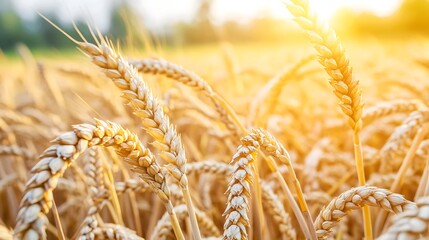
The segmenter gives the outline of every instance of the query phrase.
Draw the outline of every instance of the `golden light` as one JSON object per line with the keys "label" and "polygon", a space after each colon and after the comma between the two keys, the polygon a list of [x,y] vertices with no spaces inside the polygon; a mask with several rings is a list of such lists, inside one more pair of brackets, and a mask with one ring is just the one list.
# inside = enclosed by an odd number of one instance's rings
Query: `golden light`
{"label": "golden light", "polygon": [[319,1],[321,0],[311,0],[311,5],[314,10],[320,18],[324,20],[328,20],[333,17],[333,16],[339,8],[343,5],[345,1],[327,0]]}
{"label": "golden light", "polygon": [[373,13],[379,16],[385,16],[389,15],[395,11],[399,6],[403,0],[310,0],[311,4],[316,12],[322,19],[329,20],[335,15],[335,13],[345,7],[357,11],[368,11]]}

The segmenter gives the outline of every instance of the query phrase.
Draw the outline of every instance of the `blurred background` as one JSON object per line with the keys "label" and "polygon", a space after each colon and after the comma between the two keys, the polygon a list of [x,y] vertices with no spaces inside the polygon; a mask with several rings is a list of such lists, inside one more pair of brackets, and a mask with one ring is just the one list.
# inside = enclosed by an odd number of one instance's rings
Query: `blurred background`
{"label": "blurred background", "polygon": [[[175,48],[191,45],[209,44],[214,42],[227,41],[232,43],[301,41],[303,37],[295,23],[290,20],[290,16],[280,0],[180,0],[159,0],[155,1],[145,0],[136,1],[116,0],[38,0],[34,1],[20,0],[1,0],[0,5],[0,48],[4,53],[13,55],[18,43],[23,43],[36,53],[59,49],[74,48],[73,44],[38,15],[40,13],[52,20],[68,32],[74,32],[71,23],[75,20],[80,30],[87,32],[86,22],[94,23],[104,33],[128,47],[142,49],[155,43],[162,46]],[[314,0],[313,3],[319,15],[329,21],[342,39],[379,38],[396,39],[405,37],[410,39],[414,36],[429,36],[429,0]]]}

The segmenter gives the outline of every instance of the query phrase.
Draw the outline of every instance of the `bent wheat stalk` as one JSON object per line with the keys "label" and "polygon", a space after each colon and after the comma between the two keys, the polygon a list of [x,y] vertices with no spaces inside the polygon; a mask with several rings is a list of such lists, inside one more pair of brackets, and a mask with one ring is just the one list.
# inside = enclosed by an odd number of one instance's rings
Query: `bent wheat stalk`
{"label": "bent wheat stalk", "polygon": [[411,210],[416,208],[414,203],[405,199],[402,195],[390,192],[389,190],[370,186],[362,186],[353,188],[341,194],[330,202],[319,214],[314,224],[315,226],[318,239],[325,239],[329,236],[331,229],[337,225],[339,221],[351,211],[361,208],[364,206],[370,206],[379,207],[389,212],[398,213]]}
{"label": "bent wheat stalk", "polygon": [[240,129],[240,123],[236,121],[238,119],[231,119],[230,115],[231,113],[213,96],[217,95],[209,84],[199,76],[193,72],[187,70],[180,66],[167,61],[163,59],[144,59],[140,60],[129,61],[133,65],[137,68],[137,70],[147,74],[159,74],[164,75],[169,78],[177,81],[185,85],[189,86],[197,91],[201,91],[205,93],[211,100],[215,107],[222,121],[230,132],[234,134],[234,136],[238,137],[243,129]]}
{"label": "bent wheat stalk", "polygon": [[184,239],[179,225],[169,198],[169,189],[166,183],[165,172],[156,162],[153,155],[141,144],[136,135],[114,123],[97,120],[95,125],[87,124],[74,125],[73,131],[62,134],[54,140],[52,145],[45,150],[40,157],[40,161],[35,165],[31,171],[31,176],[27,183],[24,195],[20,205],[14,235],[16,239],[46,239],[45,227],[48,221],[46,215],[52,206],[52,193],[56,186],[59,178],[61,178],[68,167],[83,151],[92,146],[102,146],[115,148],[116,152],[125,159],[126,162],[133,166],[133,170],[139,172],[142,179],[148,183],[164,204],[172,219],[174,228],[178,239]]}
{"label": "bent wheat stalk", "polygon": [[362,115],[363,125],[367,126],[378,119],[388,116],[392,114],[401,113],[410,113],[417,110],[425,108],[425,105],[421,101],[415,100],[396,100],[394,101],[383,102],[371,107],[366,108]]}
{"label": "bent wheat stalk", "polygon": [[[290,69],[284,70],[272,78],[258,93],[250,103],[250,109],[248,119],[248,123],[253,123],[256,117],[261,117],[265,114],[269,114],[274,112],[275,107],[278,100],[285,85],[288,80],[293,79],[292,77],[296,77],[297,74],[300,69],[311,61],[315,59],[315,56],[311,55],[302,59],[297,63],[293,65]],[[265,107],[264,111],[260,114],[262,107]]]}

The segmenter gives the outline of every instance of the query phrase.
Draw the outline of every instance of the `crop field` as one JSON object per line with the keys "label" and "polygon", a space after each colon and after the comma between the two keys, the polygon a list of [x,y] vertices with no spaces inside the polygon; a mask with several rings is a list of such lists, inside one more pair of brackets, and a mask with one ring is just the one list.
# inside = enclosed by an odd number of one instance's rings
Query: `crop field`
{"label": "crop field", "polygon": [[128,48],[101,34],[96,27],[90,27],[89,34],[81,35],[82,28],[64,32],[47,18],[46,23],[74,43],[77,49],[40,54],[22,44],[18,46],[16,55],[0,54],[0,240],[19,239],[195,239],[222,239],[231,240],[254,239],[428,239],[429,233],[429,37],[415,36],[388,39],[384,38],[340,39],[335,30],[311,11],[307,0],[290,0],[285,5],[302,34],[302,41],[238,43],[223,41],[201,45],[172,48],[152,43],[143,52]]}

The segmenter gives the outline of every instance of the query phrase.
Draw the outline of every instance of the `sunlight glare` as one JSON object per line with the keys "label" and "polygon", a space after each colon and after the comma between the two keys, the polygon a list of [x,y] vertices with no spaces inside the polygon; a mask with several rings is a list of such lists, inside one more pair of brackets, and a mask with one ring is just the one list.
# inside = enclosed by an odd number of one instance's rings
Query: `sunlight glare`
{"label": "sunlight glare", "polygon": [[310,0],[312,8],[317,14],[320,18],[326,20],[330,20],[335,14],[339,10],[344,7],[350,8],[350,9],[358,12],[367,11],[371,12],[378,16],[382,17],[387,16],[393,13],[401,4],[401,0],[347,0]]}

